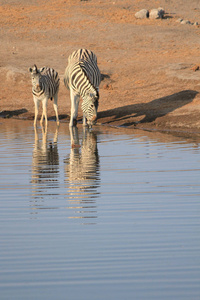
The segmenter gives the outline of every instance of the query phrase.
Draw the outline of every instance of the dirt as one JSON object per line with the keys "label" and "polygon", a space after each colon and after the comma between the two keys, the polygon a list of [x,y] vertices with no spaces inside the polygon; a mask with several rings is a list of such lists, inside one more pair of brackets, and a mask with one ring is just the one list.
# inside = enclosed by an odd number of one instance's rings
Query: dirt
{"label": "dirt", "polygon": [[[98,118],[98,123],[131,128],[144,128],[162,130],[172,130],[196,132],[200,132],[200,25],[180,24],[177,19],[182,18],[191,22],[200,22],[200,2],[196,0],[162,0],[158,1],[124,0],[90,0],[86,1],[74,0],[39,1],[33,0],[0,0],[0,91],[0,116],[6,118],[34,119],[34,105],[31,92],[31,81],[28,68],[35,64],[39,67],[48,66],[58,71],[61,81],[59,94],[58,107],[61,122],[69,122],[70,110],[70,101],[69,92],[64,86],[63,77],[69,55],[78,48],[87,48],[95,52],[103,78],[100,87],[100,98]],[[161,7],[165,9],[165,18],[156,20],[148,19],[139,20],[135,18],[135,13],[143,8],[150,9]],[[48,116],[50,120],[55,119],[55,115],[51,101],[49,99],[48,108]],[[83,117],[80,108],[79,113],[79,121]]]}

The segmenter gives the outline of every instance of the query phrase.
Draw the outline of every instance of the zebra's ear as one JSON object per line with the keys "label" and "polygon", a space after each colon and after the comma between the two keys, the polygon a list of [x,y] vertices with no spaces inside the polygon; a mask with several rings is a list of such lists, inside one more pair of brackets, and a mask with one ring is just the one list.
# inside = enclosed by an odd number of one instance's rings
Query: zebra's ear
{"label": "zebra's ear", "polygon": [[36,73],[37,75],[38,71],[37,67],[34,63],[34,66],[31,68],[29,68],[29,72],[34,73]]}
{"label": "zebra's ear", "polygon": [[92,98],[93,101],[95,98],[95,94],[94,93],[90,93],[90,97]]}
{"label": "zebra's ear", "polygon": [[97,95],[94,93],[88,92],[87,95],[94,103],[96,101]]}
{"label": "zebra's ear", "polygon": [[34,64],[33,69],[37,74],[38,71],[37,66]]}
{"label": "zebra's ear", "polygon": [[98,102],[99,98],[99,94],[95,95],[97,94],[93,94],[93,100],[94,104],[96,102]]}
{"label": "zebra's ear", "polygon": [[87,98],[93,99],[94,98],[94,94],[90,92],[87,92],[86,95]]}

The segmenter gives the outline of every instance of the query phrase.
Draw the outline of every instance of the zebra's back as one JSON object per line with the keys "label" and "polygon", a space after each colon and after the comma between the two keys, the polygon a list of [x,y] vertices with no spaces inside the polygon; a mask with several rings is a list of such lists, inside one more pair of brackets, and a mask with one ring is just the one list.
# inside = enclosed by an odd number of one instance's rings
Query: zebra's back
{"label": "zebra's back", "polygon": [[41,76],[40,81],[41,79],[41,84],[45,93],[48,97],[52,99],[56,93],[57,93],[59,88],[60,80],[58,73],[52,68],[44,67],[43,67],[39,69]]}
{"label": "zebra's back", "polygon": [[81,87],[84,76],[88,79],[91,85],[96,89],[99,87],[101,80],[101,74],[97,64],[97,58],[95,54],[91,51],[86,49],[80,49],[75,51],[69,56],[68,61],[68,65],[65,72],[64,82],[67,88],[72,88],[77,91],[81,94]]}
{"label": "zebra's back", "polygon": [[75,51],[69,56],[68,61],[68,63],[71,63],[73,60],[74,62],[89,61],[96,62],[97,65],[97,58],[95,54],[91,51],[87,49],[79,49]]}

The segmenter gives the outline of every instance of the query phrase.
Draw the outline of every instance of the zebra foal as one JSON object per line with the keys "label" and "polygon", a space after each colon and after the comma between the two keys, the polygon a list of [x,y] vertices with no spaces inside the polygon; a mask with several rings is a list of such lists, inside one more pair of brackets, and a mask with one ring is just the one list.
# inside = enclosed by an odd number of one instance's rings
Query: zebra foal
{"label": "zebra foal", "polygon": [[64,78],[64,83],[66,87],[70,90],[71,106],[71,114],[69,126],[71,127],[76,126],[77,122],[78,108],[79,102],[81,97],[83,101],[82,103],[83,119],[83,126],[89,126],[90,128],[96,123],[99,97],[99,87],[101,80],[101,74],[98,67],[97,62],[97,58],[95,54],[91,51],[86,49],[79,49],[71,54],[68,59],[68,65],[65,71]]}
{"label": "zebra foal", "polygon": [[47,105],[49,97],[52,100],[54,97],[54,102],[53,104],[56,115],[57,125],[59,125],[59,120],[57,107],[58,93],[60,81],[58,74],[55,70],[51,68],[45,67],[38,69],[36,65],[35,65],[31,68],[29,68],[29,72],[31,73],[32,83],[32,90],[33,98],[35,105],[35,111],[34,126],[36,127],[37,123],[38,111],[40,102],[42,102],[42,106],[43,110],[41,119],[40,121],[41,125],[43,124],[43,120],[45,117],[45,123],[47,127]]}

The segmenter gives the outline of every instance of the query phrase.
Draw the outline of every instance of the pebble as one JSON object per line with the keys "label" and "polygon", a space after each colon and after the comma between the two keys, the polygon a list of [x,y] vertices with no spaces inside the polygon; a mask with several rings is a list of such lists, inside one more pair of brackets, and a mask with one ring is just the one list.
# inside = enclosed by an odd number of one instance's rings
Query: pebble
{"label": "pebble", "polygon": [[[148,18],[153,19],[160,19],[164,18],[165,12],[165,10],[161,7],[157,8],[159,9],[151,9],[150,11],[146,9],[143,9],[135,13],[135,17],[138,19],[144,19]],[[188,20],[184,20],[183,18],[179,18],[175,21],[183,25],[190,25],[199,26],[199,23],[197,22],[192,23],[192,22]]]}
{"label": "pebble", "polygon": [[193,70],[195,72],[199,70],[200,69],[199,66],[200,65],[196,65],[192,67],[191,70]]}
{"label": "pebble", "polygon": [[163,8],[161,7],[157,8],[159,9],[152,9],[149,13],[149,10],[145,9],[139,10],[141,11],[136,12],[135,17],[138,19],[143,19],[147,18],[154,19],[160,19],[164,17],[165,12]]}
{"label": "pebble", "polygon": [[182,20],[180,23],[183,25],[187,24],[191,24],[192,23],[188,20]]}
{"label": "pebble", "polygon": [[165,12],[165,10],[161,7],[158,8],[158,9],[161,15],[164,16]]}
{"label": "pebble", "polygon": [[147,9],[143,9],[141,10],[137,12],[136,11],[135,17],[138,19],[144,19],[149,17],[149,11]]}
{"label": "pebble", "polygon": [[149,18],[152,19],[161,19],[165,16],[164,15],[165,12],[163,8],[159,8],[157,9],[153,9],[150,11]]}
{"label": "pebble", "polygon": [[105,84],[103,87],[103,89],[108,90],[113,90],[113,86],[110,84]]}
{"label": "pebble", "polygon": [[200,23],[196,22],[193,23],[188,20],[185,20],[181,18],[179,18],[175,21],[183,25],[191,25],[198,26],[199,24]]}
{"label": "pebble", "polygon": [[183,21],[183,19],[182,18],[178,18],[176,21],[176,22],[180,22],[179,23]]}

